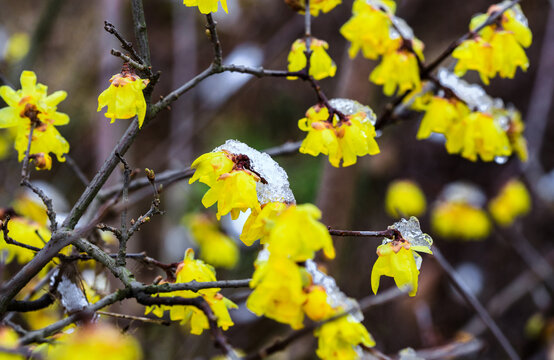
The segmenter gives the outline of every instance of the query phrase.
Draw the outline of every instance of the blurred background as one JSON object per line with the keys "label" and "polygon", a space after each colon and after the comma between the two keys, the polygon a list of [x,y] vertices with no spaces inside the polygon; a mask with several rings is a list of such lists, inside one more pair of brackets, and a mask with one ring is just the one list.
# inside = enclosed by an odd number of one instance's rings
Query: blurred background
{"label": "blurred background", "polygon": [[[531,65],[526,73],[518,70],[515,79],[494,79],[486,92],[516,106],[524,117],[531,160],[524,165],[514,156],[502,164],[470,161],[448,154],[440,141],[417,141],[415,137],[422,113],[404,113],[400,120],[385,128],[378,141],[382,153],[361,158],[353,167],[333,169],[325,158],[296,154],[274,158],[287,172],[298,203],[313,202],[323,211],[323,222],[335,228],[362,230],[382,230],[395,221],[385,213],[385,195],[388,185],[395,179],[410,179],[421,186],[429,208],[420,219],[421,225],[490,311],[519,353],[530,359],[554,358],[554,318],[552,272],[539,279],[522,258],[518,243],[522,241],[538,251],[529,253],[531,264],[538,254],[554,262],[554,172],[554,128],[552,107],[554,76],[554,13],[548,0],[524,0],[521,5],[534,35],[532,46],[526,51]],[[69,125],[58,128],[71,145],[70,156],[90,180],[128,125],[127,119],[110,124],[101,112],[96,112],[98,94],[109,86],[109,78],[121,70],[121,60],[109,54],[112,48],[119,49],[119,43],[102,28],[105,19],[116,25],[125,38],[134,41],[129,0],[67,1],[0,0],[0,71],[3,82],[19,89],[19,75],[23,69],[36,71],[39,82],[48,85],[49,91],[66,90],[69,96],[58,108],[72,117]],[[195,158],[230,139],[237,139],[259,150],[304,138],[296,123],[317,100],[308,83],[275,78],[258,79],[244,74],[219,74],[208,79],[158,115],[157,121],[142,130],[126,157],[133,168],[150,168],[159,173],[167,169],[186,169]],[[383,354],[393,354],[406,347],[417,349],[447,344],[461,331],[472,331],[485,341],[483,350],[469,358],[492,359],[505,357],[490,333],[473,319],[475,315],[449,284],[448,280],[432,256],[425,256],[420,276],[418,297],[401,299],[370,309],[364,322]],[[215,13],[225,62],[285,70],[291,43],[303,35],[303,19],[283,2],[274,0],[229,0],[229,14]],[[455,181],[473,182],[489,200],[513,177],[524,180],[532,196],[532,211],[507,230],[493,229],[488,237],[479,241],[447,241],[432,232],[429,211],[445,186]],[[152,98],[154,102],[210,65],[213,49],[205,33],[205,19],[196,8],[187,8],[178,0],[144,0],[154,71],[163,71]],[[368,105],[379,115],[390,100],[367,78],[377,63],[360,57],[349,59],[347,52],[349,45],[338,31],[351,15],[352,0],[346,0],[333,11],[313,19],[313,35],[330,43],[329,53],[338,66],[337,76],[320,82],[328,97],[347,97]],[[146,253],[166,263],[180,261],[186,247],[196,247],[182,218],[189,213],[204,212],[200,200],[206,188],[202,185],[189,185],[186,179],[165,188],[161,199],[166,215],[154,218],[131,240],[130,251]],[[417,37],[425,43],[424,57],[430,61],[467,30],[471,16],[488,8],[492,1],[399,0],[397,14],[411,25]],[[216,355],[208,334],[194,337],[174,323],[170,327],[115,319],[122,328],[140,338],[146,358],[199,358]],[[357,299],[371,295],[370,274],[379,240],[362,238],[336,238],[337,259],[323,264],[346,294]],[[245,290],[222,290],[242,306],[231,313],[236,325],[227,332],[232,345],[248,353],[291,331],[285,325],[252,316],[244,306]],[[53,195],[58,213],[64,214],[78,198],[85,186],[66,164],[55,162],[50,172],[33,172],[33,180]],[[15,151],[8,143],[0,163],[0,207],[8,207],[19,194],[20,167]],[[250,278],[258,246],[247,248],[236,242],[241,248],[239,264],[232,269],[218,269],[218,279]],[[308,335],[275,358],[315,358],[315,340]],[[131,194],[133,206],[130,215],[135,218],[148,209],[152,192],[148,189]],[[129,265],[141,281],[151,281],[162,273],[131,261]],[[143,308],[133,300],[111,307],[109,311],[141,315]],[[28,40],[31,51],[18,55],[8,51],[8,44],[15,38],[22,49]],[[120,182],[122,172],[116,170],[106,186]],[[381,290],[394,286],[392,279],[382,279]],[[231,236],[241,225],[229,224],[225,229]],[[480,83],[476,74],[470,73],[464,79]],[[114,213],[111,218],[116,225],[119,217]],[[4,278],[16,269],[6,269]]]}

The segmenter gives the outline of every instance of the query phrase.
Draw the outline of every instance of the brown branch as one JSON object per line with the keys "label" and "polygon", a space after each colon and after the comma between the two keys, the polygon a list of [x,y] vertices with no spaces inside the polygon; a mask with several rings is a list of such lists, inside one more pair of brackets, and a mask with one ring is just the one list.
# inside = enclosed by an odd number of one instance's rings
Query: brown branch
{"label": "brown branch", "polygon": [[210,41],[212,42],[214,50],[214,55],[213,64],[215,69],[220,69],[222,64],[222,49],[217,32],[216,25],[218,24],[213,20],[212,13],[207,13],[206,18],[208,23],[206,26],[209,32]]}
{"label": "brown branch", "polygon": [[46,208],[46,212],[50,222],[50,229],[52,233],[56,231],[58,226],[56,218],[57,218],[55,210],[54,212],[52,199],[47,196],[41,189],[34,185],[27,179],[23,179],[21,182],[21,185],[27,187],[41,199]]}
{"label": "brown branch", "polygon": [[79,167],[75,160],[67,154],[64,155],[64,156],[70,168],[85,187],[89,184],[89,180],[82,170]]}

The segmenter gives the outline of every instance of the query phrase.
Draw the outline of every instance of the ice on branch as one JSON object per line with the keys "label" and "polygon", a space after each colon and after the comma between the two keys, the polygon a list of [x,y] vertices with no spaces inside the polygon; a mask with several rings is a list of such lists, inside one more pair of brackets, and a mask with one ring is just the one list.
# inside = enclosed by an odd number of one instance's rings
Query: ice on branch
{"label": "ice on branch", "polygon": [[212,151],[215,152],[226,151],[234,155],[245,155],[249,158],[251,169],[255,171],[263,180],[257,182],[256,189],[259,201],[261,205],[271,202],[280,202],[295,203],[295,199],[290,187],[287,174],[268,154],[260,152],[237,140],[228,140],[222,145]]}
{"label": "ice on branch", "polygon": [[[490,111],[495,107],[495,101],[490,97],[482,87],[476,84],[471,84],[461,79],[453,73],[444,68],[440,68],[438,71],[438,79],[441,85],[444,86],[453,91],[456,96],[466,103],[470,109],[482,112],[486,112]],[[498,98],[496,105],[499,105],[498,100],[502,101]]]}
{"label": "ice on branch", "polygon": [[358,102],[357,101],[345,98],[334,98],[329,101],[330,105],[342,113],[348,116],[356,114],[362,112],[366,115],[363,119],[363,122],[369,122],[373,125],[375,125],[377,119],[375,114],[371,108]]}

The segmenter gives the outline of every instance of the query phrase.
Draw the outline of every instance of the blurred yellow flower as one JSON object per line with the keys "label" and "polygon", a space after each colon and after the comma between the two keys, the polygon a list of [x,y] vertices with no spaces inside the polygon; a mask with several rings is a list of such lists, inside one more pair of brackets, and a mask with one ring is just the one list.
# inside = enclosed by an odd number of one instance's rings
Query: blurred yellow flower
{"label": "blurred yellow flower", "polygon": [[322,249],[326,257],[330,259],[335,258],[335,252],[331,236],[329,234],[327,227],[318,221],[321,217],[321,211],[315,206],[311,204],[303,204],[301,205],[291,205],[280,213],[276,218],[267,238],[268,249],[271,254],[280,257],[286,257],[296,262],[314,258],[316,251]]}
{"label": "blurred yellow flower", "polygon": [[388,214],[393,218],[397,218],[422,215],[426,209],[426,201],[425,196],[421,189],[413,181],[407,180],[398,180],[391,183],[388,188],[385,198],[385,207]]}
{"label": "blurred yellow flower", "polygon": [[491,230],[491,223],[484,210],[463,202],[446,201],[439,204],[434,207],[431,213],[431,223],[433,231],[438,235],[444,238],[460,238],[466,240],[480,240],[488,236]]}
{"label": "blurred yellow flower", "polygon": [[375,346],[375,342],[364,326],[351,315],[347,315],[326,323],[313,332],[318,339],[318,346],[316,353],[319,358],[326,360],[354,360],[359,359],[361,350],[360,345],[367,347],[371,347]]}
{"label": "blurred yellow flower", "polygon": [[[8,231],[10,238],[21,243],[38,248],[42,248],[50,239],[51,235],[49,229],[45,226],[23,217],[17,216],[11,216],[8,226]],[[7,256],[4,261],[8,263],[15,259],[20,264],[25,264],[34,258],[35,254],[33,251],[19,246],[8,244],[3,240],[3,231],[0,231],[0,252],[6,252]]]}
{"label": "blurred yellow flower", "polygon": [[525,186],[520,180],[512,179],[501,189],[498,195],[489,202],[488,208],[494,220],[501,226],[509,226],[519,217],[528,213],[531,208],[531,198]]}
{"label": "blurred yellow flower", "polygon": [[318,285],[313,285],[306,289],[307,293],[306,301],[303,305],[303,310],[310,319],[314,321],[321,321],[329,318],[338,312],[332,308],[328,301],[328,297],[326,291],[322,286]]}
{"label": "blurred yellow flower", "polygon": [[14,63],[20,60],[28,53],[30,46],[30,39],[28,33],[15,33],[9,38],[4,50],[4,56],[5,60],[9,63]]}
{"label": "blurred yellow flower", "polygon": [[[333,61],[327,53],[326,50],[329,46],[327,42],[312,37],[310,40],[310,50],[311,50],[309,75],[318,80],[328,77],[332,77],[335,75],[337,68]],[[290,52],[288,56],[288,72],[296,72],[305,69],[307,65],[306,50],[306,39],[297,39],[293,44]],[[297,77],[288,77],[288,79],[297,79]]]}
{"label": "blurred yellow flower", "polygon": [[46,208],[42,202],[39,202],[27,194],[22,194],[15,199],[12,203],[12,207],[16,213],[29,219],[43,226],[46,226],[48,219]]}
{"label": "blurred yellow flower", "polygon": [[[0,326],[0,347],[7,349],[17,349],[19,345],[18,342],[19,338],[16,332],[11,328],[4,326]],[[27,358],[22,355],[14,354],[10,354],[6,352],[2,352],[0,355],[0,360],[23,360]]]}
{"label": "blurred yellow flower", "polygon": [[144,97],[143,90],[147,85],[149,80],[140,78],[135,72],[135,70],[125,63],[121,73],[114,75],[110,80],[110,86],[99,95],[97,112],[107,106],[106,117],[111,119],[111,124],[117,119],[128,119],[137,116],[138,120],[139,128],[142,126],[146,112],[146,102]]}
{"label": "blurred yellow flower", "polygon": [[228,12],[227,0],[183,0],[183,4],[188,7],[192,7],[197,6],[200,12],[204,14],[214,13],[218,11],[218,3],[221,2],[222,8],[227,14]]}
{"label": "blurred yellow flower", "polygon": [[[223,296],[219,292],[220,288],[211,288],[209,289],[203,289],[196,292],[185,290],[159,294],[160,297],[170,297],[177,296],[187,298],[195,298],[201,295],[207,302],[217,318],[217,324],[223,331],[234,325],[228,312],[228,309],[237,307],[233,302]],[[191,334],[198,335],[202,333],[205,329],[209,329],[209,324],[208,319],[203,311],[194,306],[182,306],[178,305],[172,306],[160,305],[162,306],[148,306],[145,310],[146,314],[151,312],[155,315],[159,317],[163,316],[164,311],[169,311],[171,320],[180,321],[182,325],[190,324],[191,330]],[[176,283],[187,283],[192,281],[205,282],[216,281],[215,271],[212,266],[204,263],[203,261],[194,259],[194,251],[191,249],[187,249],[183,262],[178,267],[176,273]]]}
{"label": "blurred yellow flower", "polygon": [[430,247],[420,246],[413,246],[405,240],[401,241],[394,240],[385,244],[381,245],[377,248],[378,257],[373,267],[371,275],[371,284],[373,292],[376,294],[378,290],[381,276],[386,276],[393,277],[396,285],[401,289],[408,286],[410,289],[409,296],[415,296],[418,288],[418,278],[419,272],[415,258],[419,256],[416,251],[432,254]]}
{"label": "blurred yellow flower", "polygon": [[27,150],[31,125],[35,127],[33,133],[30,151],[30,158],[38,157],[39,161],[36,166],[40,169],[47,169],[52,165],[48,153],[55,153],[59,162],[65,162],[65,154],[69,152],[69,145],[54,126],[65,125],[69,122],[69,118],[66,114],[57,112],[57,105],[67,97],[66,91],[57,91],[47,96],[47,86],[36,82],[37,80],[35,73],[31,71],[23,71],[20,78],[21,89],[16,91],[7,86],[0,87],[0,95],[9,106],[0,110],[0,128],[16,128],[15,148],[18,152],[18,160],[23,161]]}
{"label": "blurred yellow flower", "polygon": [[64,335],[61,341],[50,347],[46,356],[46,360],[94,360],[98,359],[109,360],[138,360],[142,359],[142,352],[139,343],[131,336],[123,334],[122,331],[110,325],[104,324],[89,324],[78,328],[74,332]]}
{"label": "blurred yellow flower", "polygon": [[279,322],[288,324],[294,329],[298,329],[303,327],[304,314],[302,308],[303,305],[306,300],[306,294],[302,291],[303,285],[301,271],[298,265],[286,257],[271,255],[267,261],[258,262],[251,282],[250,287],[254,289],[248,298],[246,304],[247,308],[255,314],[259,316],[265,316]]}
{"label": "blurred yellow flower", "polygon": [[508,126],[507,135],[512,149],[517,155],[521,162],[526,162],[528,159],[528,153],[527,142],[523,135],[525,129],[525,125],[522,121],[520,112],[514,109],[508,109],[508,116],[510,119],[509,128]]}
{"label": "blurred yellow flower", "polygon": [[454,71],[455,74],[460,77],[464,75],[469,70],[473,70],[478,72],[483,83],[489,85],[489,78],[494,77],[493,62],[493,47],[481,37],[475,37],[475,38],[463,41],[452,53],[452,57],[458,60],[455,66]]}
{"label": "blurred yellow flower", "polygon": [[216,267],[232,268],[237,264],[240,255],[238,247],[234,240],[229,237],[220,230],[216,222],[211,220],[206,214],[194,214],[185,217],[185,223],[189,226],[193,239],[199,246],[201,259]]}
{"label": "blurred yellow flower", "polygon": [[261,206],[261,212],[251,212],[244,225],[240,238],[247,246],[251,246],[257,239],[262,239],[261,243],[265,243],[263,237],[266,236],[273,225],[274,221],[277,217],[287,206],[287,204],[280,202],[270,202]]}
{"label": "blurred yellow flower", "polygon": [[[318,16],[320,12],[325,13],[327,13],[333,9],[343,1],[340,0],[310,0],[310,11],[311,15],[316,17]],[[305,9],[305,4],[303,6]]]}

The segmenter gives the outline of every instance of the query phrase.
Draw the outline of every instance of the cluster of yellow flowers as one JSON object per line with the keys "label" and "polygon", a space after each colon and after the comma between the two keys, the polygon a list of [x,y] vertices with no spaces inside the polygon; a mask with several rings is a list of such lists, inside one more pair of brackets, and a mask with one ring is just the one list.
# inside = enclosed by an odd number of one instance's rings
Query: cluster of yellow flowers
{"label": "cluster of yellow flowers", "polygon": [[[310,40],[310,52],[309,75],[318,80],[328,77],[332,77],[335,75],[337,68],[333,61],[327,53],[326,50],[329,46],[327,42],[311,37]],[[306,55],[307,46],[306,43],[306,39],[297,39],[293,44],[290,52],[288,56],[288,71],[295,72],[302,70],[307,66],[308,61]],[[297,77],[288,77],[290,80],[297,79]]]}
{"label": "cluster of yellow flowers", "polygon": [[[449,154],[458,154],[467,159],[475,161],[479,158],[484,161],[491,161],[496,158],[510,156],[514,151],[522,161],[527,161],[527,144],[523,136],[524,126],[519,112],[511,107],[504,107],[501,100],[488,97],[482,88],[477,85],[470,85],[442,68],[439,72],[439,77],[445,84],[440,84],[440,90],[434,95],[427,93],[419,97],[414,103],[414,108],[425,111],[417,135],[418,140],[429,138],[432,133],[442,134],[446,137],[445,147]],[[480,96],[473,96],[472,93],[478,93]]]}
{"label": "cluster of yellow flowers", "polygon": [[[159,294],[160,297],[168,297],[179,296],[185,298],[194,298],[201,296],[208,304],[217,318],[217,325],[224,330],[227,330],[230,326],[234,325],[229,315],[228,309],[238,307],[233,302],[219,293],[220,288],[212,288],[208,289],[203,289],[196,292],[185,290]],[[194,306],[175,306],[155,305],[146,308],[146,314],[151,312],[155,315],[159,317],[163,316],[164,311],[169,311],[171,320],[179,321],[184,325],[189,325],[191,329],[191,333],[197,335],[201,334],[205,329],[209,329],[209,324],[208,319],[202,310]],[[194,258],[194,251],[191,249],[187,249],[184,259],[179,265],[176,272],[176,278],[175,283],[187,283],[192,281],[203,282],[217,281],[214,268],[200,260]]]}
{"label": "cluster of yellow flowers", "polygon": [[360,0],[355,0],[353,5],[352,16],[340,29],[341,33],[351,44],[349,54],[353,59],[361,49],[364,58],[375,59],[382,55],[382,61],[372,72],[369,79],[376,84],[384,86],[383,90],[386,95],[390,96],[396,92],[403,93],[407,91],[420,88],[419,62],[423,61],[423,43],[413,36],[413,32],[403,20],[395,16],[396,4],[391,0],[372,1]]}
{"label": "cluster of yellow flowers", "polygon": [[[10,218],[7,228],[9,236],[16,241],[20,243],[38,248],[42,248],[46,242],[50,240],[51,234],[47,226],[47,221],[46,208],[41,204],[36,202],[27,196],[22,196],[14,201],[11,209],[0,209],[0,219],[4,222],[9,214]],[[3,231],[0,230],[0,253],[6,253],[5,261],[10,262],[15,259],[18,263],[23,264],[29,262],[34,256],[34,252],[19,246],[7,244],[3,239]]]}
{"label": "cluster of yellow flowers", "polygon": [[378,257],[373,267],[371,275],[371,284],[373,292],[377,293],[379,286],[381,276],[393,277],[398,288],[402,289],[408,287],[410,296],[415,296],[418,288],[418,281],[419,269],[422,260],[418,252],[423,252],[432,255],[431,246],[433,242],[429,235],[422,233],[419,222],[416,217],[411,217],[409,220],[403,219],[389,227],[389,229],[397,229],[403,237],[390,240],[386,239],[377,249],[377,253]]}
{"label": "cluster of yellow flowers", "polygon": [[209,264],[216,267],[231,268],[235,267],[239,259],[239,250],[234,240],[220,230],[217,223],[210,218],[207,214],[193,214],[185,217],[184,222],[190,230],[193,239],[198,245],[200,249],[200,257]]}
{"label": "cluster of yellow flowers", "polygon": [[[471,38],[462,42],[451,55],[458,60],[454,70],[457,76],[462,76],[469,70],[477,71],[485,84],[489,84],[489,79],[498,75],[504,78],[514,78],[518,66],[526,72],[529,62],[523,47],[530,47],[532,40],[532,34],[528,26],[527,20],[518,4],[503,13],[498,20],[490,25],[486,26]],[[486,14],[479,14],[472,18],[469,29],[473,32],[487,21],[490,15],[504,7],[508,2],[504,2],[491,6]]]}
{"label": "cluster of yellow flowers", "polygon": [[128,119],[137,116],[138,120],[139,128],[142,127],[146,112],[146,102],[142,91],[147,85],[150,80],[140,78],[132,67],[125,63],[121,72],[113,76],[110,80],[110,86],[99,95],[97,112],[107,106],[106,117],[111,119],[111,124],[117,119]]}
{"label": "cluster of yellow flowers", "polygon": [[336,113],[330,114],[328,107],[318,104],[308,109],[306,117],[299,120],[298,125],[301,130],[308,133],[301,145],[299,152],[317,156],[321,153],[328,156],[329,161],[334,167],[339,167],[342,161],[343,168],[355,164],[358,156],[373,155],[380,153],[379,147],[375,139],[376,133],[373,123],[375,119],[373,112],[368,107],[364,107],[352,100],[336,99],[330,102],[332,106],[341,102],[348,102],[355,105],[350,113],[343,113],[344,118],[340,118]]}
{"label": "cluster of yellow flowers", "polygon": [[8,128],[13,132],[15,139],[15,148],[18,152],[18,160],[22,161],[25,157],[29,141],[29,135],[34,125],[29,155],[29,159],[34,160],[37,170],[50,169],[52,164],[50,153],[55,154],[59,162],[65,162],[64,155],[69,152],[69,145],[54,126],[65,125],[69,122],[69,117],[65,114],[57,111],[57,105],[67,97],[67,93],[63,91],[57,91],[47,96],[47,86],[37,83],[37,78],[35,73],[31,71],[23,71],[20,78],[21,89],[16,91],[8,86],[0,86],[0,95],[8,106],[0,110],[0,129]]}

